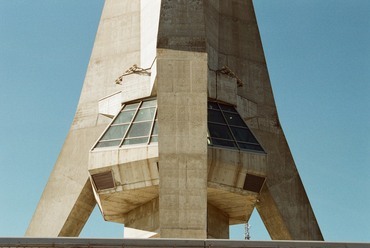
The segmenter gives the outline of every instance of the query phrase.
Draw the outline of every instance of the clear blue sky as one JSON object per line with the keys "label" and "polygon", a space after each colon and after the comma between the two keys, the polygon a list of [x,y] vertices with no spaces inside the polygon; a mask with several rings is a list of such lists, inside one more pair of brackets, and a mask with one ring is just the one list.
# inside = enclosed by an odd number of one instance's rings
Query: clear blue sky
{"label": "clear blue sky", "polygon": [[[254,0],[255,8],[279,116],[294,158],[325,239],[329,241],[370,241],[370,60],[370,0]],[[0,236],[23,236],[67,134],[74,115],[89,59],[103,4],[103,0],[0,0],[0,169]],[[122,229],[118,224],[104,223],[98,211],[94,211],[81,236],[86,237],[122,237]],[[251,233],[253,240],[269,240],[268,236],[257,214],[253,214]],[[243,227],[232,228],[232,238],[243,239]]]}

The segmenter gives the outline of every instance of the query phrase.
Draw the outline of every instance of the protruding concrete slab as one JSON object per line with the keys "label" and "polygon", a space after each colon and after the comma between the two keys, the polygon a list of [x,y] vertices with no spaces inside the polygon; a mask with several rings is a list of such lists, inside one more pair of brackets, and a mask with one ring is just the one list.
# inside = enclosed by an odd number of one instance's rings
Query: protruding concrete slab
{"label": "protruding concrete slab", "polygon": [[[247,221],[256,206],[272,239],[297,239],[322,240],[322,236],[299,175],[279,121],[257,24],[251,0],[170,0],[154,1],[146,0],[126,1],[106,0],[76,115],[69,134],[27,232],[31,236],[77,236],[95,205],[88,178],[88,169],[93,179],[94,194],[106,220],[129,224],[134,228],[157,232],[162,238],[204,238],[210,237],[225,238],[228,234],[226,223],[232,224]],[[148,142],[143,145],[121,147],[125,140],[113,138],[119,143],[113,150],[106,146],[100,151],[91,150],[90,164],[88,168],[88,156],[90,149],[108,124],[118,104],[136,104],[131,101],[148,101],[147,97],[157,98],[158,114],[158,140],[154,146]],[[207,108],[207,102],[212,102],[220,111]],[[130,128],[134,121],[115,124]],[[213,125],[218,127],[213,138],[209,127]],[[139,139],[151,136],[150,132],[133,137]],[[106,96],[112,96],[101,101],[101,114],[99,114],[99,101]],[[107,186],[99,189],[98,180]],[[214,222],[219,228],[209,228]],[[111,97],[117,92],[121,92],[119,96]],[[219,143],[211,143],[218,138]],[[113,142],[111,138],[104,142]],[[144,208],[148,215],[143,215]]]}

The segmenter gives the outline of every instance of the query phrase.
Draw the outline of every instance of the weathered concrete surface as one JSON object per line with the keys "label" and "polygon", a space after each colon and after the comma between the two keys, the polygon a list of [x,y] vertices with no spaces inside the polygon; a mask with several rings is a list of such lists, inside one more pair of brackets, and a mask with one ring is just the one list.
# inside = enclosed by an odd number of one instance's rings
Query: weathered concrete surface
{"label": "weathered concrete surface", "polygon": [[[323,238],[296,168],[286,140],[279,122],[261,41],[255,16],[252,1],[223,0],[219,1],[205,1],[205,16],[207,40],[208,65],[210,69],[208,80],[208,94],[232,104],[237,100],[236,107],[267,153],[266,182],[262,193],[256,206],[267,229],[273,239],[293,239],[322,240]],[[231,70],[242,82],[242,86],[237,88],[237,96],[232,97],[232,88],[226,88],[224,81],[217,82],[215,73],[225,66]],[[218,91],[224,89],[222,93]]]}
{"label": "weathered concrete surface", "polygon": [[162,238],[176,237],[183,238],[207,238],[207,216],[207,99],[207,87],[206,83],[207,57],[205,53],[178,51],[167,49],[160,49],[158,53],[158,98],[159,146],[159,165],[160,189],[159,201],[160,233]]}
{"label": "weathered concrete surface", "polygon": [[207,238],[207,232],[207,107],[207,55],[205,51],[205,30],[203,14],[203,2],[197,0],[183,1],[162,1],[159,24],[157,49],[158,110],[159,132],[159,157],[160,189],[159,202],[160,234],[162,238],[176,237],[181,238]]}
{"label": "weathered concrete surface", "polygon": [[91,187],[88,181],[88,174],[87,170],[89,150],[111,119],[98,114],[98,100],[120,90],[120,86],[114,83],[117,77],[127,68],[135,64],[140,64],[140,1],[122,1],[106,0],[92,53],[74,120],[67,138],[37,207],[25,236],[41,236],[46,237],[69,236],[78,236],[89,216],[95,204]]}
{"label": "weathered concrete surface", "polygon": [[[126,101],[157,95],[159,132],[158,155],[143,156],[140,161],[130,164],[135,152],[121,157],[128,160],[115,161],[115,153],[110,157],[108,153],[91,155],[91,171],[99,171],[111,167],[118,182],[125,180],[131,183],[128,187],[132,192],[122,197],[117,190],[100,194],[99,205],[109,220],[128,224],[135,228],[159,232],[160,237],[195,238],[204,239],[208,237],[225,238],[228,234],[228,224],[240,223],[248,220],[255,206],[273,239],[296,239],[319,240],[323,239],[279,122],[252,2],[243,0],[202,0],[123,1],[107,0],[103,12],[76,115],[69,134],[27,232],[28,236],[77,236],[95,204],[89,185],[87,167],[89,151],[109,121],[112,114],[111,102],[101,102],[106,116],[99,115],[98,101],[106,96],[122,91],[121,100]],[[267,153],[254,154],[237,150],[229,151],[207,146],[207,98],[234,105]],[[247,173],[266,178],[261,192],[251,192],[243,188]],[[133,75],[123,78],[122,85],[114,84],[117,77],[134,64],[150,69],[151,75]],[[118,202],[113,204],[102,202],[110,199]],[[120,205],[121,201],[131,201],[132,204]],[[217,223],[218,228],[208,228],[213,223]],[[133,179],[125,178],[131,172]],[[151,174],[159,169],[159,175]],[[102,165],[103,160],[108,162]]]}
{"label": "weathered concrete surface", "polygon": [[219,209],[208,203],[207,208],[207,238],[210,239],[228,239],[229,237],[229,216]]}

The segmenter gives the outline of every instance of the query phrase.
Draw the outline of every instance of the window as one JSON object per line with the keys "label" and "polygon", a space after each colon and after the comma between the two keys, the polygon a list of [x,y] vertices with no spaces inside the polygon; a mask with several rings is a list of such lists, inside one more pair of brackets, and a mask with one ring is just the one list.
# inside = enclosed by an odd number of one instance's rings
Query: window
{"label": "window", "polygon": [[253,134],[247,126],[234,107],[230,105],[227,105],[216,102],[208,101],[208,144],[211,146],[251,151],[264,152],[263,148],[261,146]]}
{"label": "window", "polygon": [[137,144],[148,144],[154,142],[158,142],[157,119],[156,120],[157,106],[157,101],[155,100],[148,100],[124,105],[120,112],[114,119],[110,125],[103,134],[94,148],[111,147],[118,147]]}

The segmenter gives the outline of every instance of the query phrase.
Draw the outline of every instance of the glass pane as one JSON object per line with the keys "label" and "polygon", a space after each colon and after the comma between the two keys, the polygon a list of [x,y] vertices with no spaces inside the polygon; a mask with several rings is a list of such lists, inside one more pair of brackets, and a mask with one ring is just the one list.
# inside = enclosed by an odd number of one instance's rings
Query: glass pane
{"label": "glass pane", "polygon": [[152,135],[157,135],[158,133],[158,125],[156,120],[154,123],[153,132],[152,130]]}
{"label": "glass pane", "polygon": [[219,109],[218,104],[214,102],[208,102],[208,109]]}
{"label": "glass pane", "polygon": [[220,104],[220,108],[224,111],[227,111],[237,113],[237,112],[233,106],[228,105]]}
{"label": "glass pane", "polygon": [[140,103],[134,103],[132,104],[128,104],[124,107],[123,111],[130,110],[136,110]]}
{"label": "glass pane", "polygon": [[150,142],[153,143],[151,142],[155,143],[158,142],[158,136],[152,136]]}
{"label": "glass pane", "polygon": [[134,117],[135,111],[136,110],[132,110],[130,111],[125,111],[120,113],[118,117],[117,117],[113,123],[113,124],[126,123],[131,122],[133,115]]}
{"label": "glass pane", "polygon": [[237,147],[234,141],[225,140],[217,139],[212,138],[211,141],[212,141],[212,145],[217,146],[229,147],[232,148],[237,149]]}
{"label": "glass pane", "polygon": [[155,100],[149,100],[151,101],[147,101],[143,102],[141,108],[150,107],[155,107],[157,105],[157,101]]}
{"label": "glass pane", "polygon": [[229,125],[233,125],[237,126],[246,127],[246,125],[242,119],[239,115],[240,114],[234,114],[226,112],[224,112],[225,117]]}
{"label": "glass pane", "polygon": [[155,108],[147,108],[145,109],[140,109],[137,114],[134,121],[136,122],[139,121],[144,121],[153,120],[154,115],[155,111]]}
{"label": "glass pane", "polygon": [[111,126],[103,136],[101,139],[102,140],[118,139],[122,139],[128,127],[127,123],[126,125]]}
{"label": "glass pane", "polygon": [[226,125],[222,125],[218,124],[208,123],[208,127],[210,134],[211,137],[214,138],[219,138],[233,140],[233,138],[230,132],[228,127]]}
{"label": "glass pane", "polygon": [[150,137],[141,137],[141,138],[125,139],[123,145],[141,144],[146,144],[148,142],[148,138]]}
{"label": "glass pane", "polygon": [[208,121],[213,122],[219,123],[223,123],[226,124],[226,123],[223,116],[221,112],[216,110],[208,110]]}
{"label": "glass pane", "polygon": [[113,141],[100,141],[96,146],[96,148],[109,147],[114,146],[118,146],[120,144],[121,140],[115,140]]}
{"label": "glass pane", "polygon": [[254,143],[258,144],[257,140],[255,138],[249,129],[245,128],[231,127],[231,129],[233,133],[236,140],[239,141]]}
{"label": "glass pane", "polygon": [[133,123],[129,131],[127,136],[128,138],[135,137],[144,136],[148,136],[150,131],[151,125],[152,122],[142,122],[140,123]]}
{"label": "glass pane", "polygon": [[241,149],[252,150],[256,151],[260,151],[264,152],[264,151],[260,145],[254,144],[250,144],[246,143],[238,142],[238,144]]}

